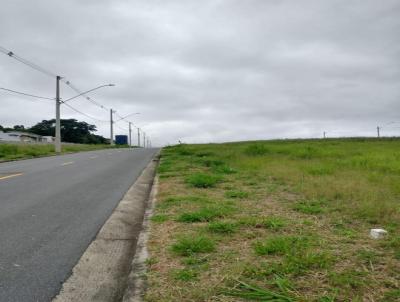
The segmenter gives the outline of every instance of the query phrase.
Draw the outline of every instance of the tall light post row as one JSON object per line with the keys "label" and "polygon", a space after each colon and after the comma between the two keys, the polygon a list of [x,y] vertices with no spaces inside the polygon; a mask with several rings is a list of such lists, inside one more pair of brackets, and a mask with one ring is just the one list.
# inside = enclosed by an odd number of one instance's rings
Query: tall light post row
{"label": "tall light post row", "polygon": [[[63,101],[61,101],[60,94],[60,82],[61,78],[60,76],[56,76],[56,113],[55,146],[55,152],[59,154],[62,150],[61,143],[61,121],[60,115],[61,117],[60,108],[62,103],[65,103],[80,96],[101,88],[106,87],[112,87],[116,85],[114,84],[104,84],[81,93],[73,97],[67,99]],[[112,124],[114,123],[111,123],[111,142],[113,142],[113,133]],[[112,110],[111,112],[111,120],[112,118]]]}
{"label": "tall light post row", "polygon": [[[55,152],[60,154],[62,150],[61,139],[61,105],[74,99],[78,97],[101,88],[108,87],[114,87],[116,84],[107,84],[101,85],[86,91],[78,94],[72,97],[65,100],[61,100],[60,93],[60,83],[61,77],[57,75],[56,80],[56,109],[55,142]],[[124,120],[130,116],[140,114],[139,112],[132,113],[122,117],[115,121],[113,116],[116,111],[111,108],[110,111],[110,145],[114,145],[114,123]],[[140,135],[140,128],[137,128],[138,142],[138,147],[141,147],[141,143],[143,148],[150,147],[151,143],[148,137],[146,139],[146,134],[142,130],[142,141]],[[128,122],[129,124],[129,145],[132,146],[132,122]]]}

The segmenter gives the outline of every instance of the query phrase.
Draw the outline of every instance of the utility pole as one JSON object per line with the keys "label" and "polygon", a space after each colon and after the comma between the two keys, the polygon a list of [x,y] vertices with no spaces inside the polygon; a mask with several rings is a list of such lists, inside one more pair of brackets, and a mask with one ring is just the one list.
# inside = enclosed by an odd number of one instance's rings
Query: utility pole
{"label": "utility pole", "polygon": [[131,126],[131,122],[129,122],[129,146],[132,147],[132,136],[131,138],[132,131]]}
{"label": "utility pole", "polygon": [[144,131],[143,134],[143,147],[146,148],[146,135]]}
{"label": "utility pole", "polygon": [[380,128],[381,127],[377,126],[377,137],[380,138]]}
{"label": "utility pole", "polygon": [[140,128],[137,128],[137,139],[138,147],[140,147]]}
{"label": "utility pole", "polygon": [[113,126],[113,110],[111,107],[110,112],[110,145],[114,145],[114,141]]}
{"label": "utility pole", "polygon": [[323,134],[323,138],[326,139],[326,132],[324,130]]}
{"label": "utility pole", "polygon": [[60,81],[61,77],[60,76],[56,76],[56,116],[55,135],[55,152],[57,153],[61,153],[61,131],[60,112],[60,107],[61,103],[60,96]]}

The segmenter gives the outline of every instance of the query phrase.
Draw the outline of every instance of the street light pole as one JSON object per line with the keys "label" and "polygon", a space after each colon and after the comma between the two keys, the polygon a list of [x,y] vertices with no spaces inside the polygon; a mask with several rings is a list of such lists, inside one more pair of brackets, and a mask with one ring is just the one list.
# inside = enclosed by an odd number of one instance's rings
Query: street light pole
{"label": "street light pole", "polygon": [[111,107],[110,112],[110,145],[112,146],[114,145],[114,141],[113,126],[113,110]]}
{"label": "street light pole", "polygon": [[143,147],[146,148],[146,135],[144,131],[143,134]]}
{"label": "street light pole", "polygon": [[137,139],[138,147],[140,147],[140,128],[137,128]]}
{"label": "street light pole", "polygon": [[132,135],[131,137],[132,132],[131,125],[133,123],[129,122],[129,147],[132,147]]}
{"label": "street light pole", "polygon": [[60,81],[61,77],[60,76],[56,76],[56,116],[55,135],[55,152],[57,153],[61,153],[61,131],[60,112],[60,107],[61,103],[60,98]]}

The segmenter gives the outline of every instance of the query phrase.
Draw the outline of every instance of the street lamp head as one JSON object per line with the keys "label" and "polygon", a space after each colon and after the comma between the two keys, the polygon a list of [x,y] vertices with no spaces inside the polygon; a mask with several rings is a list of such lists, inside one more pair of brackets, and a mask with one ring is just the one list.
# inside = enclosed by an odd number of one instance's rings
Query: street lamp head
{"label": "street lamp head", "polygon": [[111,87],[116,86],[115,84],[109,84],[107,85]]}

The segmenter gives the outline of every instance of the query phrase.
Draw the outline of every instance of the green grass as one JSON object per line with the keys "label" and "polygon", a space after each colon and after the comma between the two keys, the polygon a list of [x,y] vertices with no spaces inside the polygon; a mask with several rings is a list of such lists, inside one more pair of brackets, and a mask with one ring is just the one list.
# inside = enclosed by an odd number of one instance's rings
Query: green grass
{"label": "green grass", "polygon": [[[0,144],[0,161],[4,161],[30,158],[46,156],[55,155],[54,145],[48,144]],[[62,152],[65,153],[74,152],[89,151],[103,149],[111,148],[111,145],[95,145],[73,144],[62,145]],[[119,146],[114,146],[112,147],[116,148]]]}
{"label": "green grass", "polygon": [[186,181],[190,186],[198,188],[210,188],[215,187],[217,183],[221,180],[221,177],[214,175],[202,173],[196,173],[186,178]]}
{"label": "green grass", "polygon": [[196,279],[199,273],[192,269],[190,269],[184,268],[186,269],[181,269],[173,271],[174,278],[177,280],[184,281],[191,281]]}
{"label": "green grass", "polygon": [[177,254],[181,256],[190,256],[194,254],[201,253],[206,253],[211,252],[215,250],[215,242],[211,238],[204,236],[183,236],[178,239],[176,243],[172,245],[172,251]]}
{"label": "green grass", "polygon": [[209,231],[215,233],[223,234],[227,234],[234,233],[235,232],[237,228],[236,224],[228,222],[211,222],[213,223],[209,223],[208,228]]}
{"label": "green grass", "polygon": [[262,222],[263,225],[267,228],[274,230],[278,230],[286,226],[287,224],[287,220],[283,218],[279,217],[266,217]]}
{"label": "green grass", "polygon": [[283,280],[279,280],[275,280],[276,287],[279,289],[275,290],[271,290],[264,288],[259,287],[242,281],[237,281],[238,284],[232,289],[225,291],[225,295],[235,296],[246,300],[259,301],[264,301],[287,302],[292,302],[297,301],[290,297],[290,293],[288,293],[288,286]]}
{"label": "green grass", "polygon": [[301,200],[303,201],[299,201],[293,205],[293,209],[302,213],[309,214],[313,215],[323,213],[324,209],[324,201],[322,200]]}
{"label": "green grass", "polygon": [[[146,302],[165,301],[309,301],[313,302],[354,301],[399,301],[398,280],[400,269],[400,139],[359,139],[285,140],[173,146],[163,149],[159,171],[160,179],[159,201],[152,226],[152,239],[149,246],[152,256],[159,260],[156,265],[151,266],[148,277],[149,287]],[[375,241],[369,237],[369,229],[378,227],[388,230],[387,238]]]}
{"label": "green grass", "polygon": [[190,223],[197,222],[206,222],[214,220],[215,218],[222,217],[227,214],[227,209],[220,207],[205,207],[196,211],[190,212],[184,212],[178,217],[177,221],[182,222]]}
{"label": "green grass", "polygon": [[283,255],[292,253],[299,250],[303,250],[310,246],[311,241],[309,237],[299,236],[275,235],[275,236],[268,238],[265,240],[260,240],[255,243],[254,248],[255,252],[260,255],[265,255],[272,254]]}

